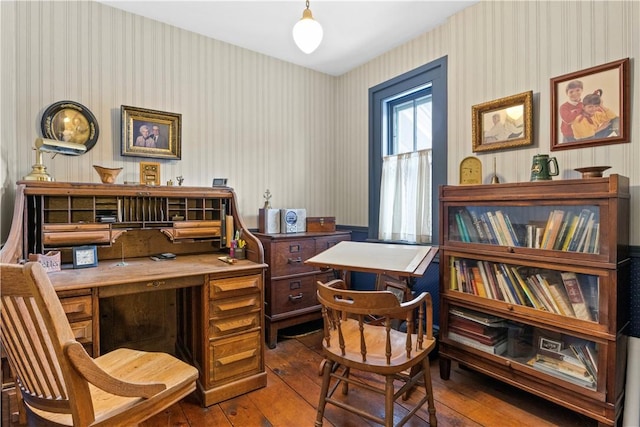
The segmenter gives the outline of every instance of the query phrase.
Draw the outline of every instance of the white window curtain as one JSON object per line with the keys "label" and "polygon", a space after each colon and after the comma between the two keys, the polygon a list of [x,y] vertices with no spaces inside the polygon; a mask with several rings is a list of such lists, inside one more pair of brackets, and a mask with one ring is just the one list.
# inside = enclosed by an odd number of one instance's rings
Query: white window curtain
{"label": "white window curtain", "polygon": [[431,183],[432,169],[432,149],[384,157],[382,168],[379,227],[379,240],[404,241],[414,243],[432,243],[432,214],[432,188]]}

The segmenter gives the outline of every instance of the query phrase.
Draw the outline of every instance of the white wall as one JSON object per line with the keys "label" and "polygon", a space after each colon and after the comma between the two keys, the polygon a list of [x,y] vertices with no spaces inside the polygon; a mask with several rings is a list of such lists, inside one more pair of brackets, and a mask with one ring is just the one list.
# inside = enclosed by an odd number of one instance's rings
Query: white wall
{"label": "white wall", "polygon": [[[39,133],[39,120],[44,109],[53,102],[69,98],[91,109],[100,124],[100,140],[90,152],[80,157],[44,157],[49,170],[59,181],[100,182],[91,164],[125,167],[118,181],[138,179],[138,162],[145,159],[120,156],[120,108],[122,104],[183,114],[183,160],[162,161],[162,181],[184,175],[186,185],[210,185],[212,177],[227,177],[239,196],[241,212],[250,227],[255,225],[264,190],[270,188],[274,207],[306,207],[310,216],[335,215],[339,224],[367,226],[368,193],[368,88],[438,58],[448,55],[449,109],[448,182],[454,184],[458,181],[458,162],[471,153],[471,106],[529,90],[534,92],[534,146],[479,154],[488,181],[494,156],[502,182],[528,181],[532,155],[547,152],[557,157],[562,178],[577,178],[576,166],[611,165],[610,172],[630,176],[632,187],[631,219],[640,218],[640,110],[640,94],[635,83],[640,81],[640,68],[635,64],[640,52],[640,2],[625,1],[571,2],[481,2],[455,15],[443,25],[337,78],[319,73],[214,40],[92,2],[0,2],[1,46],[0,91],[0,140],[2,192],[2,236],[6,237],[15,182],[28,173],[35,159],[31,146]],[[550,105],[549,78],[630,56],[631,60],[631,143],[553,152],[549,149]],[[640,222],[632,220],[631,244],[640,246]],[[146,66],[146,60],[158,54],[163,66]]]}

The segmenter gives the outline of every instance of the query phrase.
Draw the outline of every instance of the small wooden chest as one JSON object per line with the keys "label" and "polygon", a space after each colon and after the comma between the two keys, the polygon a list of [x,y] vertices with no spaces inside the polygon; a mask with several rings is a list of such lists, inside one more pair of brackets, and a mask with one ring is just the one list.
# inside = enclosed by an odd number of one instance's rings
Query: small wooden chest
{"label": "small wooden chest", "polygon": [[306,232],[332,232],[336,230],[336,222],[335,217],[307,217],[306,222]]}

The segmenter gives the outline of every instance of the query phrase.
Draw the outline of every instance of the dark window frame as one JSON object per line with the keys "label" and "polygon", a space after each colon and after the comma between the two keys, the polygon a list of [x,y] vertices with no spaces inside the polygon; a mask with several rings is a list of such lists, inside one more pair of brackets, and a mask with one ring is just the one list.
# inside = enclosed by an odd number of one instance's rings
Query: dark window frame
{"label": "dark window frame", "polygon": [[383,112],[385,101],[398,95],[426,85],[431,81],[432,107],[432,154],[433,158],[432,177],[433,210],[432,215],[432,244],[437,244],[439,237],[439,219],[438,186],[446,184],[447,177],[447,57],[445,56],[373,87],[369,89],[369,202],[368,211],[369,215],[368,236],[370,240],[378,240],[380,191],[382,167],[383,119]]}

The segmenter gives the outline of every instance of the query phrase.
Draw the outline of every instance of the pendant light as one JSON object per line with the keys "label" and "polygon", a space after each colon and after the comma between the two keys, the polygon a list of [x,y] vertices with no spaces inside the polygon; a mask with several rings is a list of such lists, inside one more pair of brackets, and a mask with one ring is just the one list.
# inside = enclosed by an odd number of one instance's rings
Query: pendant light
{"label": "pendant light", "polygon": [[323,38],[323,30],[321,25],[313,19],[312,13],[309,7],[309,1],[307,0],[306,3],[306,8],[303,12],[302,17],[295,25],[292,32],[294,40],[299,49],[303,51],[304,53],[309,54],[316,50]]}

